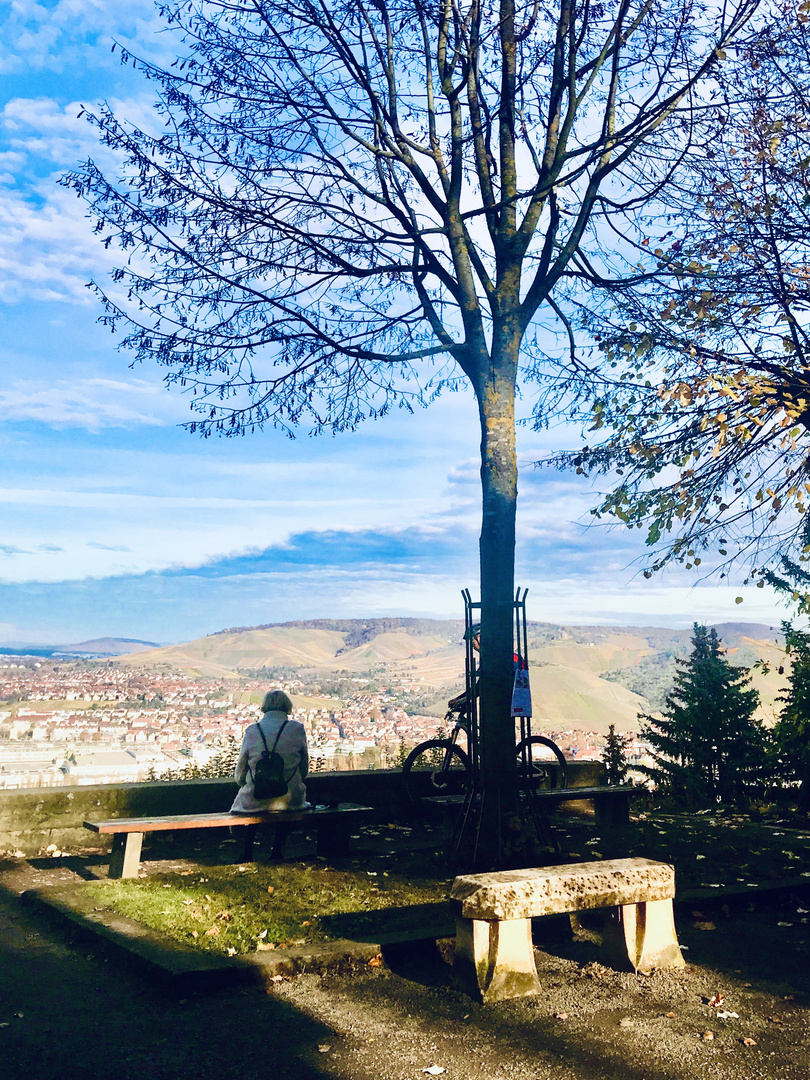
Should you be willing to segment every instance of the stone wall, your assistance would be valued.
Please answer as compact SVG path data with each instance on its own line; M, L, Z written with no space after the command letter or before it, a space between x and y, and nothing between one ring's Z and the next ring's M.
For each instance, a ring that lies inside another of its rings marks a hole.
M233 780L202 780L152 782L0 791L0 852L18 850L32 856L54 843L58 848L85 847L108 847L110 840L83 828L85 820L225 811L230 807L237 789ZM313 803L356 802L393 813L406 811L408 807L399 771L387 770L312 774L307 781L308 796ZM603 782L604 768L600 763L571 763L567 766L570 786L588 786ZM587 813L591 804L581 803L578 808Z

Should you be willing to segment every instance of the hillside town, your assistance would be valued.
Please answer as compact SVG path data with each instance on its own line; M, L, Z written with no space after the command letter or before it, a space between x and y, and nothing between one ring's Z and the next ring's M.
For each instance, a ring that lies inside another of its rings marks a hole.
M0 789L143 781L184 770L188 765L204 766L240 742L246 726L259 718L261 697L269 689L283 689L295 700L295 716L306 725L313 772L398 767L413 745L445 733L443 718L405 711L401 703L403 693L415 689L399 676L351 679L340 700L317 693L315 688L294 677L274 680L245 677L236 686L181 672L134 669L106 661L55 661L25 656L0 658ZM569 759L599 760L603 741L593 733L544 730L539 722L532 729L555 739ZM631 762L641 760L647 749L634 735L628 749Z

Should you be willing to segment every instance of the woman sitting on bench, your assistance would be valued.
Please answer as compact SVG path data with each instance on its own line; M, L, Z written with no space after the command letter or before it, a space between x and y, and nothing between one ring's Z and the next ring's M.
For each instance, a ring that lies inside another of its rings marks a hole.
M309 809L304 782L308 772L308 752L305 728L301 723L289 717L294 707L287 694L279 690L267 692L262 703L262 719L246 728L235 772L235 779L240 786L230 813L254 813L258 811L301 810ZM284 764L284 779L287 783L287 793L279 797L262 800L255 798L253 777L256 764L266 749L280 754Z

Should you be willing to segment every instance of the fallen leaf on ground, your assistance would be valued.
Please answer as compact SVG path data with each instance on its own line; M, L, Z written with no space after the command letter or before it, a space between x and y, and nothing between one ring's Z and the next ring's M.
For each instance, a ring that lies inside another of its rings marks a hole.
M190 899L186 899L182 900L183 904L188 906L192 904L194 900Z
M227 950L227 955L232 956L236 955L236 948L230 946Z
M560 1012L555 1014L555 1018L561 1020L566 1020L569 1018L569 1014L565 1012Z
M756 1040L746 1037L741 1040L744 1046L756 1046L757 1044Z
M382 967L382 955L378 955L371 958L368 962L368 966L373 967Z
M268 886L267 889L268 894L273 894L275 890L273 886Z
M199 932L195 930L191 932L191 936L195 939L199 937Z
M222 912L218 915L218 919L222 921L232 921L232 916L230 911L227 910Z
M331 1049L331 1044L323 1044L318 1046L318 1051L321 1053L328 1053Z
M220 932L219 928L214 926L208 929L205 933L206 936L218 936Z
M275 949L276 947L274 943L266 943L260 940L257 944L257 951L270 951Z
M676 1017L676 1013L674 1012L669 1012L666 1014L666 1018L674 1018Z
M708 1001L708 1005L713 1008L718 1008L723 1005L725 999L723 994L719 991Z
M714 1033L711 1031L705 1031L701 1036L702 1039L706 1041L710 1041L714 1039Z
M310 920L306 920L301 923L301 925L306 927L311 925L311 921Z

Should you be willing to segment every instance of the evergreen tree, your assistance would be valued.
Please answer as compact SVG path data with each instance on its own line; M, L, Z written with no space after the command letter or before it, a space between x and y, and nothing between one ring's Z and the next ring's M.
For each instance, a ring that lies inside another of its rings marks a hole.
M788 679L788 686L778 700L784 703L779 719L772 732L773 751L780 780L799 781L799 808L804 811L810 810L810 633L795 629L790 622L782 622L786 651L791 656L791 667Z
M614 724L610 724L605 746L602 755L602 760L606 768L606 776L608 785L617 785L625 782L627 771L627 765L626 750L628 739L616 733Z
M741 800L746 785L754 776L761 762L764 746L764 730L753 717L759 701L758 692L750 686L748 669L734 669L727 660L716 632L696 623L692 639L692 651L688 660L679 661L673 691L667 696L665 709L661 717L641 715L642 733L651 745L656 766L647 770L657 783L677 795L685 795L691 803Z

